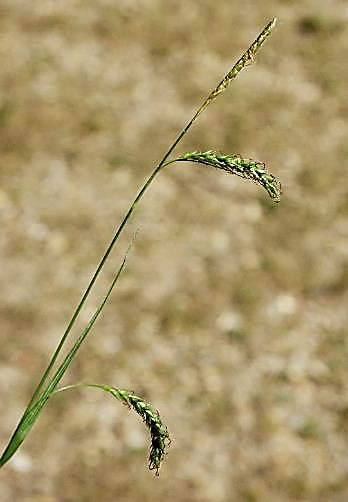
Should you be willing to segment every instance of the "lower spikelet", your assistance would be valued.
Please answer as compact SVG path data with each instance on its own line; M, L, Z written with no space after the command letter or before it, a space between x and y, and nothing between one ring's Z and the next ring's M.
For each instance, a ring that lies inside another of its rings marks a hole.
M281 192L281 185L272 174L268 172L264 163L244 158L239 155L228 155L219 153L212 150L206 151L198 151L186 153L174 160L177 161L188 161L208 165L227 172L241 177L250 179L264 187L271 198L278 202Z
M154 409L152 405L140 397L129 391L112 387L104 386L104 389L111 393L115 398L119 400L124 404L133 409L143 420L150 432L151 438L151 444L149 458L149 470L155 470L157 477L159 474L159 469L165 455L165 451L170 442L169 434L165 425L163 424L158 411Z

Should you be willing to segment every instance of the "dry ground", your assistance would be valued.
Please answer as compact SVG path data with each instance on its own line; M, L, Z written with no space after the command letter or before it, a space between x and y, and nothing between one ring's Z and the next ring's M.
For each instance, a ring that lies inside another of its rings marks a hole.
M258 63L246 71L197 123L179 151L212 148L264 160L283 183L282 203L274 205L263 190L249 182L191 165L174 165L160 176L142 204L82 316L80 327L90 314L136 227L140 229L126 272L91 337L72 366L64 382L97 381L130 388L152 401L169 427L173 442L158 480L146 468L148 437L137 417L105 395L90 390L67 393L51 401L20 451L0 473L0 500L34 502L116 501L269 502L297 501L340 502L348 501L348 337L348 253L347 98L348 2L344 0L242 0L84 0L56 1L0 0L0 236L1 332L0 375L1 411L0 435L3 448L102 252L140 184L193 111L266 22L275 15L279 17L278 28L259 54Z

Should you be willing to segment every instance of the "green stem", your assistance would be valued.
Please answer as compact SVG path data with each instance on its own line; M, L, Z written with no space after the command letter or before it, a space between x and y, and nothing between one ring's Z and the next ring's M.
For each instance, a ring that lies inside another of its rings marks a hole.
M164 166L167 159L182 138L187 132L199 114L196 112L194 116L182 131L156 167L145 182L127 212L105 252L93 276L72 316L64 333L59 343L26 408L0 460L0 468L10 459L23 441L48 398L58 384L70 363L89 331L85 329L79 337L56 372L45 390L36 403L35 402L75 322L91 290L117 241L122 231L132 214L136 206L144 194L151 184L155 177Z
M109 392L109 386L101 384L85 383L79 383L75 384L72 384L61 387L57 389L55 389L54 394L57 394L64 391L79 388L97 388L102 390L106 392Z
M147 179L135 198L114 235L90 281L68 324L66 329L45 371L43 374L39 383L35 389L26 410L27 411L36 399L48 376L66 340L92 288L105 264L119 237L126 224L130 218L137 205L149 187L160 170L171 162L166 163L166 161L177 145L188 131L200 113L203 104L196 112L192 118L178 136L166 153L160 162L155 168Z
M231 80L235 78L240 71L252 61L255 54L275 25L275 20L272 20L264 29L258 37L214 90L208 96L197 110L191 119L179 134L162 159L149 176L133 201L99 263L68 324L53 354L47 367L34 391L19 423L7 447L0 460L0 467L6 463L24 439L51 393L53 392L89 331L91 327L90 322L77 340L50 381L44 392L38 397L61 351L74 324L92 289L121 233L139 202L161 169L170 163L166 161L175 148L191 127L197 118L206 108L227 86ZM113 283L102 304L102 309L115 283ZM97 318L100 310L96 310ZM97 320L92 318L92 324Z
M87 325L79 336L50 381L47 387L38 400L31 406L27 408L12 436L3 454L0 459L0 467L2 467L14 454L24 440L42 409L60 381L71 362L99 316L109 297L115 285L118 280L125 265L129 249L128 249L119 268L108 289L106 294L90 319Z
M209 94L196 111L193 116L179 134L162 159L149 176L133 201L99 263L95 272L72 316L62 337L39 383L35 389L25 412L28 410L37 397L49 374L70 332L87 298L117 241L122 231L132 214L136 206L143 196L160 170L165 166L165 162L181 140L186 134L198 117L215 98L217 89L219 89L226 80L229 81L236 77L241 70L249 64L250 57L255 55L275 24L274 18L262 31L256 39L219 84L217 88Z
M48 376L66 340L88 296L118 239L123 229L130 218L137 205L149 187L160 170L171 162L166 163L167 159L197 118L200 112L201 106L188 123L168 150L160 162L155 168L147 179L130 206L128 210L98 265L82 297L73 314L61 339L44 373L31 398L27 408L28 410L38 395Z

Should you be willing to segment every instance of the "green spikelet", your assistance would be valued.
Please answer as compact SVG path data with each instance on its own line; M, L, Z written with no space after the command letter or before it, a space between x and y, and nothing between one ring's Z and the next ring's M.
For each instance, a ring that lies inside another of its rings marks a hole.
M244 158L239 155L229 155L218 153L212 150L206 151L198 151L186 153L174 160L177 161L188 161L208 165L227 172L241 177L250 179L264 187L267 191L270 197L277 202L279 201L281 190L280 184L272 174L267 171L264 163Z
M276 18L273 18L266 26L230 70L213 90L212 90L194 116L193 121L217 98L217 96L221 94L238 75L242 70L254 62L257 53L276 25Z
M142 419L149 431L151 438L151 442L149 458L149 469L155 471L158 477L161 464L165 457L166 449L170 444L170 437L166 426L162 421L158 411L147 401L130 391L105 384L85 383L79 383L58 388L53 393L54 395L69 390L80 388L96 388L110 394L119 401L130 409L133 409Z
M226 89L233 79L235 79L240 71L247 66L253 63L255 59L256 54L262 45L271 33L276 24L276 18L273 18L265 27L262 31L242 56L212 92L208 98L209 102L214 99L222 92Z
M161 463L164 459L166 447L170 444L170 438L166 427L162 422L158 411L154 409L152 405L138 396L131 392L113 387L103 386L106 391L110 392L113 396L124 404L131 408L142 418L150 433L151 439L151 444L149 458L149 470L156 470L156 475L159 475L159 470Z

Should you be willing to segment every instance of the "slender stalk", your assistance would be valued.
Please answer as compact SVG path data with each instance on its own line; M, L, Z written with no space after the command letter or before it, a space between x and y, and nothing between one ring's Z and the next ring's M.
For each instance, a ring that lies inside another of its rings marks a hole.
M169 156L197 118L199 113L199 108L195 114L186 126L180 133L174 142L168 150L162 159L149 176L133 201L113 237L97 267L80 301L75 310L57 347L31 398L27 410L35 400L46 380L67 338L88 296L117 241L123 229L130 218L138 203L141 199L146 191L149 187L160 170L166 165L165 163Z
M35 389L28 406L29 408L38 395L48 376L69 334L87 298L117 241L121 233L136 207L139 202L159 172L164 166L166 161L175 148L186 134L198 117L217 96L224 91L232 79L236 78L239 72L254 60L254 56L274 27L276 22L275 18L266 26L247 50L221 81L216 88L214 88L196 111L193 116L179 134L166 153L147 179L132 203L118 228L97 267L82 297L73 314L61 339L39 383Z
M30 430L41 410L51 395L62 378L65 372L96 321L107 301L124 268L129 250L129 247L120 266L111 283L102 301L97 308L84 329L79 336L50 381L47 387L38 400L31 406L27 409L12 436L5 450L0 459L0 467L6 463L13 455L23 441Z
M116 243L122 231L134 210L137 204L145 192L152 182L154 178L161 168L163 163L163 160L153 171L141 189L132 203L105 252L96 269L79 303L76 308L60 341L43 375L30 400L29 407L34 401L39 393L47 378L69 334L86 300L103 267Z
M37 397L47 378L71 330L86 300L117 241L123 229L130 218L138 203L141 199L146 191L149 187L158 173L164 167L165 162L176 146L192 125L198 114L196 113L195 115L181 132L175 141L171 146L162 159L149 176L133 201L113 237L97 267L82 297L73 314L61 339L55 350L47 367L28 404L27 410L28 410Z
M118 278L118 274L100 307L90 321L66 356L44 391L39 398L41 391L46 382L74 324L109 256L137 205L159 172L166 164L168 158L199 116L216 97L225 90L231 81L237 76L239 72L253 61L256 53L268 36L275 25L276 20L274 18L262 31L242 56L216 87L203 102L169 148L161 160L149 176L131 204L99 263L68 324L51 358L47 367L34 391L19 423L7 447L0 460L0 468L10 458L24 439L28 431L33 424L45 403L57 385L98 316ZM123 269L124 261L119 271Z

